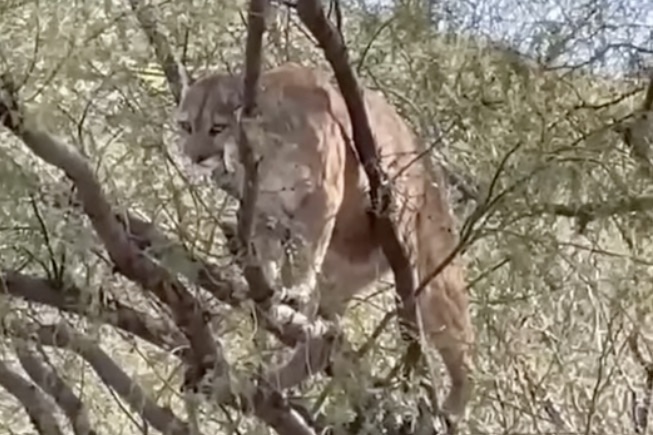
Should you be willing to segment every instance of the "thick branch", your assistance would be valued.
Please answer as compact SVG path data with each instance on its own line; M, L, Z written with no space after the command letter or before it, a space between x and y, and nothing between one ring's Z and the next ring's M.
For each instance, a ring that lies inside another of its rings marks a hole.
M400 316L404 324L412 329L416 326L414 303L414 291L416 284L416 277L405 249L401 242L390 213L393 202L391 187L387 176L381 168L376 150L375 141L367 115L363 98L363 92L349 63L346 47L340 34L329 21L325 15L320 0L302 0L297 3L297 12L301 20L317 40L332 67L352 123L354 145L369 180L371 201L375 214L374 228L393 272L396 289L402 301Z
M0 359L0 384L4 389L18 400L24 408L39 434L44 435L62 435L61 430L54 416L52 407L43 393L32 384L21 376L14 372Z
M72 390L55 371L48 368L36 352L28 347L27 343L21 340L16 340L15 346L16 352L23 369L27 372L31 379L53 398L69 419L75 435L95 435L98 433L92 429L90 423L88 416L88 412L82 401L78 398Z
M187 424L174 415L170 409L158 406L152 399L147 396L141 387L137 384L101 349L89 339L69 329L65 324L40 326L33 323L14 321L9 328L10 333L25 340L35 339L42 345L68 349L76 353L86 360L104 383L111 388L151 425L162 433L169 433L175 435L188 435L190 432Z
M22 140L30 150L44 161L62 170L74 183L84 211L89 218L97 234L102 241L117 270L127 278L138 283L152 293L171 309L175 322L189 341L192 352L193 361L188 369L186 383L192 386L204 378L207 373L213 371L215 379L219 379L226 388L228 384L228 368L219 345L213 338L204 318L201 305L177 279L160 266L147 257L129 236L114 213L91 167L81 154L55 139L49 134L33 126L26 118L23 108L19 106L17 95L8 74L4 74L0 83L0 121L11 131Z
M29 276L19 272L9 271L4 275L0 275L0 291L28 301L42 304L65 311L85 316L93 315L101 321L121 329L157 346L169 351L185 346L187 341L176 329L164 321L156 319L146 313L140 312L115 300L108 302L100 299L101 309L97 309L89 296L85 296L83 291L72 284L64 287L58 286L47 279Z

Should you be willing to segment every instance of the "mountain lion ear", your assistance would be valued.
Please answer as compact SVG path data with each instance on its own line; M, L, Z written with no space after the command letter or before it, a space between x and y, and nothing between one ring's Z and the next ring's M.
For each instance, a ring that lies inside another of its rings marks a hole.
M180 93L180 101L183 99L188 89L193 83L195 81L181 61L176 60L177 69L181 86Z

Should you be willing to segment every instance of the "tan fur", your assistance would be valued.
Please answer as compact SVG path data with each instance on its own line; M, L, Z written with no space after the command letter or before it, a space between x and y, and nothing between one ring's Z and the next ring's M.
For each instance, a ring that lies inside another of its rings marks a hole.
M390 269L370 226L367 178L356 156L349 117L342 96L325 73L290 63L262 73L261 77L257 120L245 128L259 160L260 190L254 240L269 278L279 283L280 268L287 259L282 242L288 231L305 265L289 285L301 292L311 291L319 283L319 309L325 315L342 313L350 299ZM398 229L414 263L419 280L430 274L458 243L454 223L441 175L433 177L421 159L415 159L423 149L405 122L380 94L364 90L367 110L383 168L394 181L393 190L398 211ZM182 150L195 163L209 165L217 185L236 197L241 193L243 177L237 154L234 113L240 101L241 79L225 75L209 75L186 87L177 113L182 126ZM470 394L471 386L468 352L473 340L462 262L458 258L432 281L418 299L418 312L424 336L441 354L452 379L452 389L442 408L453 417L461 417ZM220 134L209 135L212 124Z

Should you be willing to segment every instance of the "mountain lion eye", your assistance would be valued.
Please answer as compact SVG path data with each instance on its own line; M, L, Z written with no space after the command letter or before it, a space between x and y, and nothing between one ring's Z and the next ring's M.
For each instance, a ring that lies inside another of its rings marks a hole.
M219 134L226 129L226 125L220 124L214 124L211 128L209 132L210 136L214 136Z
M191 126L189 122L184 121L180 121L179 123L179 127L185 132L187 133L191 133Z

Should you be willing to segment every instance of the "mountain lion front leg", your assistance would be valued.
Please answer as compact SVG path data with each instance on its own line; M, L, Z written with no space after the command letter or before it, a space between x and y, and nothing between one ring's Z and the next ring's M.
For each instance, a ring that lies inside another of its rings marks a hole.
M336 171L325 171L311 166L320 161L316 159L305 162L291 153L284 155L280 151L275 155L262 161L260 165L260 186L257 204L258 213L273 219L275 230L271 232L258 229L262 239L258 242L262 250L259 258L268 270L274 270L275 279L282 281L288 300L296 303L299 310L309 317L313 317L320 299L316 293L318 275L321 270L331 239L335 224L335 219L343 197L342 175ZM287 273L281 273L285 267Z
M317 276L322 266L333 229L333 224L328 222L324 227L316 228L317 238L307 237L297 224L283 224L273 217L259 214L252 241L255 247L260 266L269 284L281 292L279 298L310 318L316 312L318 299L314 293L317 285Z
M325 222L321 229L317 229L318 233L314 239L310 240L297 235L291 235L285 250L285 273L281 279L287 291L287 302L305 315L310 319L314 318L317 313L321 297L316 292L318 284L318 276L322 269L331 238L334 226L334 220Z

